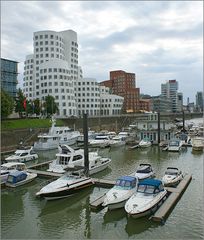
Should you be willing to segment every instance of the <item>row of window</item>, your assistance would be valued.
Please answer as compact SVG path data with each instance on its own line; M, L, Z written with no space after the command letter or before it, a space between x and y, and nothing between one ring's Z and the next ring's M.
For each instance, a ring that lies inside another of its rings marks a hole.
M72 78L66 75L47 75L49 76L45 75L45 76L41 76L40 79L40 80L55 79L60 79L69 80Z
M35 48L35 51L36 53L45 51L46 52L51 51L52 52L56 51L57 52L63 53L63 48L56 48L52 47L48 48L50 47L44 47L46 48L40 47L42 48Z
M61 47L63 47L63 44L61 42L55 41L57 42L51 41L39 41L41 42L36 41L35 44L35 46L52 45L53 47L53 45Z

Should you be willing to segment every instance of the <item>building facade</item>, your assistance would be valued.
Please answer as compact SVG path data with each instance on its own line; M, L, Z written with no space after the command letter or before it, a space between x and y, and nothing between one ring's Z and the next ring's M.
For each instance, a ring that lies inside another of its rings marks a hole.
M17 91L17 87L18 81L17 82L18 70L18 62L12 60L1 58L1 88L6 92L12 97L15 98L16 96Z
M46 96L50 95L54 97L59 110L58 115L63 116L77 116L77 111L75 97L75 88L79 73L78 58L78 52L77 33L71 30L58 32L52 31L43 31L35 32L33 38L33 43L34 53L26 57L24 69L24 81L23 88L25 96L29 100L39 99L43 102Z
M171 103L171 111L173 112L177 112L179 111L178 104L178 91L177 93L178 87L178 82L175 80L170 80L164 84L161 84L161 93L162 97L170 99Z
M203 92L197 92L196 95L196 111L203 112L203 107L204 101L203 96Z
M116 70L118 71L110 71L110 80L107 80L100 83L102 87L103 86L109 87L111 89L111 93L114 94L118 95L124 98L123 107L122 111L125 112L138 112L140 109L140 104L139 99L140 93L140 89L135 87L136 86L135 81L135 74L133 73L128 73L124 71L120 70Z

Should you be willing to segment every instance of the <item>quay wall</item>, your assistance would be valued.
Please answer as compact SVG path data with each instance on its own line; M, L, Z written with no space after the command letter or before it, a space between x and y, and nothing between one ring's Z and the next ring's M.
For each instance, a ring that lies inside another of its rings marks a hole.
M103 130L115 131L117 132L122 130L122 128L126 127L131 124L137 119L142 119L144 116L144 114L125 114L118 116L110 116L92 117L88 117L88 127L92 130L98 131ZM21 141L22 141L29 145L34 143L37 139L37 135L40 133L48 132L48 128L36 128L34 129L17 129L6 131L1 131L1 152L9 150L12 148L15 149ZM63 119L64 125L77 130L83 131L83 118L67 118ZM161 113L161 119L172 120L172 121L176 118L182 118L182 113L178 114L169 114ZM203 116L202 113L185 113L185 119L199 118Z

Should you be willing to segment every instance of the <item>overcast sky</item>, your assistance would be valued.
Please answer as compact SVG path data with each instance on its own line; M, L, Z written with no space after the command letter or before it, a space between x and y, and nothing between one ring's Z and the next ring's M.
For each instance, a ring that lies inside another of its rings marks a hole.
M83 68L83 77L90 77L94 78L98 81L109 80L109 71L116 70L122 70L136 74L136 87L139 87L141 93L153 95L159 95L161 92L161 84L171 79L176 79L179 83L179 91L184 93L184 104L189 96L191 102L195 101L195 95L197 91L203 91L203 1L61 1L1 1L1 57L19 61L19 80L22 87L23 65L26 55L33 53L33 31L49 30L60 31L71 29L77 32L78 36L79 52L79 65Z

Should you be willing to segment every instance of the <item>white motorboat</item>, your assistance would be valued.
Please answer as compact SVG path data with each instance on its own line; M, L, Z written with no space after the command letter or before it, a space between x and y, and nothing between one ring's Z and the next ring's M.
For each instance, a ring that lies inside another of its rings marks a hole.
M56 180L43 187L40 191L36 193L36 196L38 196L46 198L47 200L51 200L63 198L70 196L76 193L81 191L81 190L90 186L94 184L91 178L83 175L82 176L80 172L74 172L72 173L66 173L62 176Z
M132 218L137 218L145 216L150 214L154 212L162 203L166 198L167 196L167 191L165 190L161 181L157 179L147 179L140 182L139 182L137 190L130 198L126 203L125 206L125 210L128 214L128 215L134 217Z
M11 172L9 174L7 180L5 184L7 185L5 186L12 187L17 187L28 183L34 180L37 176L37 174L35 173L30 173L25 171L21 171L15 170L17 171Z
M143 180L148 178L152 178L156 175L155 174L152 168L151 164L147 164L143 163L145 164L140 164L136 170L135 174L133 175L136 177L140 180Z
M68 127L55 127L56 121L53 117L52 119L52 125L48 133L38 135L38 141L34 143L34 149L39 150L44 150L57 149L58 145L61 144L65 144L72 145L76 143L79 136L80 136L80 132L79 131L75 131L71 129Z
M202 137L196 137L192 139L192 150L195 151L203 151L204 147L204 138Z
M1 167L1 185L5 183L6 183L9 173L13 172L17 170L21 171L25 171L26 169L26 165L24 163L16 162L10 162L8 163L2 164Z
M146 139L142 139L139 143L139 147L143 148L147 148L151 146L152 144L150 140Z
M111 145L111 141L112 141L110 137L111 136L106 135L102 135L100 134L96 136L95 139L89 141L89 146L91 147L95 147L102 148L109 147Z
M173 139L175 140L171 140L168 145L168 151L171 152L179 152L181 150L182 146L182 141L179 139Z
M105 195L104 201L102 204L102 206L106 207L107 206L110 210L124 207L124 206L126 202L132 195L136 190L138 182L138 180L136 177L128 176L123 176L119 178L118 178L113 188L108 191Z
M88 143L91 139L92 140L96 137L97 133L95 131L89 130L88 133ZM77 145L79 146L83 146L84 144L84 134L80 134L80 135L77 139Z
M59 152L55 156L58 157L49 164L49 169L46 171L60 173L65 173L68 168L80 167L84 167L84 150L82 149L74 149L71 147L67 145L59 145L58 150L59 148ZM99 152L89 152L89 173L90 175L96 173L105 169L110 164L111 160L110 158L102 157L97 153Z
M165 175L163 176L162 181L165 187L166 186L174 186L178 184L183 178L182 170L181 172L178 168L172 167L168 167L166 171L165 170Z
M14 154L6 158L5 159L6 162L25 162L37 159L38 158L38 154L34 151L32 146L23 147L24 146L20 147L20 148L16 150Z
M127 139L122 136L118 135L114 137L113 136L111 143L110 141L110 146L113 147L117 147L124 146L126 143L125 139Z

